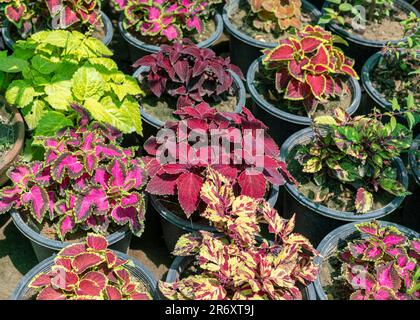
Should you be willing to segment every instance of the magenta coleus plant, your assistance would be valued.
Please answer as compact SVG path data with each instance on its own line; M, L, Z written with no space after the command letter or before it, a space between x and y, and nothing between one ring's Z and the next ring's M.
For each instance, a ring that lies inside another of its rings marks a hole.
M36 290L36 300L151 300L152 298L145 285L141 281L132 275L127 267L130 262L119 258L112 250L108 249L108 244L106 238L100 235L90 233L87 237L85 242L81 243L72 244L64 248L58 253L54 259L54 264L49 271L43 272L35 276L30 283L29 287Z
M176 43L172 45L162 45L160 51L156 53L142 57L133 65L134 67L145 66L151 68L140 76L146 79L148 88L156 97L168 96L174 99L178 109L188 106L192 106L202 102L213 103L220 100L220 96L224 94L234 94L232 71L243 78L241 70L236 66L230 63L230 59L218 56L211 49L205 48L200 48L195 45L188 39L185 39L183 44Z
M209 166L221 173L229 179L241 194L256 198L263 198L269 190L271 185L283 185L287 180L294 181L293 177L288 173L285 163L278 160L279 150L277 145L267 132L267 127L260 121L256 119L248 109L244 108L242 114L219 112L204 102L194 107L186 107L175 112L182 120L177 122L171 121L166 122L162 132L169 131L169 145L164 141L153 136L145 142L144 147L148 154L143 160L151 178L148 183L146 189L149 193L160 196L175 196L177 200L188 218L197 210L200 202L200 191L205 179L205 171ZM195 140L188 141L188 137L192 137L198 133L206 144L202 145L195 144ZM261 150L257 150L257 146L261 146Z
M98 27L102 25L101 14L100 8L102 4L97 0L8 0L0 0L0 4L5 3L3 11L0 15L15 25L23 38L37 31L38 27L46 24L51 25L53 29L66 29L75 25L87 27L93 26Z
M111 127L102 125L96 122L90 123L86 112L78 106L72 105L81 115L81 120L77 129L70 128L62 130L54 138L39 138L45 150L44 161L37 161L28 163L17 162L8 170L7 174L13 184L0 190L0 214L13 209L30 214L39 224L46 220L56 224L56 236L64 242L67 234L90 229L105 235L109 230L110 225L124 225L128 224L131 230L136 236L140 236L144 229L145 202L141 190L147 179L147 175L142 161L135 156L135 150L121 147L118 142L121 133Z
M344 250L339 253L339 257L342 262L342 275L353 290L354 290L349 299L356 300L408 300L420 298L420 291L415 274L419 267L420 261L420 239L410 239L396 228L392 226L381 227L377 220L356 225L357 230L361 233L360 239L349 242Z
M117 8L124 11L124 24L127 29L132 28L144 36L153 37L162 37L170 41L182 39L186 34L194 32L201 33L204 31L204 21L208 20L212 12L211 5L222 1L210 0L113 0Z

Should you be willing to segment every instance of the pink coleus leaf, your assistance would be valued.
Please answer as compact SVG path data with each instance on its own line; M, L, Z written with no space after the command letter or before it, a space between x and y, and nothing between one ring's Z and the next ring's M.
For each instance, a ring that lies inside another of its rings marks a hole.
M51 169L51 175L55 181L61 183L66 173L70 178L74 179L79 177L83 174L84 168L83 162L78 159L78 157L70 153L64 153L59 156L54 162Z
M100 291L104 290L106 286L108 281L106 276L103 273L95 271L90 271L83 276L81 280L89 280L95 283L100 289Z
M109 300L122 300L122 294L120 290L116 287L111 285L107 285L106 288L106 293Z
M291 79L288 84L286 89L285 96L284 94L285 99L294 100L302 100L310 95L311 91L311 87L305 83L303 83L295 79Z
M187 172L180 175L177 181L178 195L178 199L182 208L186 214L188 219L196 209L198 205L200 192L203 182L202 178L196 174L189 172Z
M254 172L250 170L245 170L240 174L238 178L238 182L241 188L241 194L249 196L258 199L263 198L265 194L266 190L267 184L266 180L264 176L261 172Z
M389 288L395 291L399 290L401 286L401 280L392 262L387 262L389 263L382 263L378 265L375 267L376 273L376 278L380 286Z
M76 12L72 10L69 6L67 6L64 8L65 9L60 11L60 23L63 29L64 28L65 29L76 23L80 20Z
M6 6L5 11L6 16L9 20L14 22L19 23L23 17L24 14L27 9L25 4L23 3L22 3L19 5L18 5L14 3Z
M144 206L130 207L123 208L122 206L117 206L112 210L111 215L113 219L117 224L122 225L126 224L128 221L130 229L136 236L140 236L144 230Z
M396 300L396 296L394 291L391 289L387 287L380 287L377 291L373 292L373 299L376 300Z
M324 93L326 89L327 82L325 76L323 75L313 75L309 73L307 74L306 75L306 81L310 87L313 95L319 99L321 99L321 97Z
M275 61L289 60L293 58L294 49L292 45L282 44L270 52L268 56L265 58L266 60Z
M35 219L40 223L41 223L45 214L49 209L49 198L47 193L44 188L35 185L27 192L22 195L21 200L24 205L29 205L29 209Z
M66 298L66 296L59 290L57 290L51 287L52 286L47 286L40 291L37 296L37 300L65 300Z
M75 256L72 263L74 271L80 274L82 273L89 268L93 267L98 265L104 261L104 259L100 254L91 252L93 253L84 252L79 254Z
M369 245L366 249L363 255L363 259L365 260L372 261L377 261L382 257L384 252L383 251L379 246L373 245Z
M100 235L89 233L86 240L88 248L92 249L91 250L96 252L106 250L108 246L108 242L107 242L106 238Z
M70 233L75 229L76 225L75 219L71 216L63 216L65 217L61 218L57 226L58 226L58 234L61 240L64 241L65 237L68 233Z
M90 213L93 212L96 214L105 214L109 211L110 207L107 194L103 189L99 188L93 188L83 195L80 195L77 199L75 206L75 213L77 221L82 221L86 220Z
M44 273L40 273L33 278L29 285L30 288L37 288L44 287L50 284L51 280L50 276Z
M171 41L178 38L179 36L179 29L174 25L170 25L162 31L162 34L167 37L169 41Z
M84 243L75 243L77 244L72 244L67 246L61 250L58 254L58 256L68 257L72 257L76 256L81 253L85 253L86 252L86 248Z
M80 296L84 296L91 297L100 296L101 292L101 288L93 281L86 279L84 279L80 281L76 294Z

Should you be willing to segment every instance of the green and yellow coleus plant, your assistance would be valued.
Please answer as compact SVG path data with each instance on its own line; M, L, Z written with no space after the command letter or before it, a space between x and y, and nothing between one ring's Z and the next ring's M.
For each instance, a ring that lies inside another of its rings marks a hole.
M75 31L55 30L36 33L26 40L19 41L15 44L13 54L7 58L5 53L0 53L0 76L5 75L4 70L8 73L2 88L7 87L5 96L8 103L20 108L29 130L34 130L33 136L52 136L63 127L75 125L77 113L70 107L71 103L83 104L95 120L112 125L124 133L129 133L133 132L142 133L141 117L136 96L143 94L135 79L118 70L117 64L106 56L111 56L112 52L100 41Z
M92 27L98 27L102 26L101 13L100 8L102 3L97 0L4 0L0 0L0 20L6 20L15 26L21 38L25 39L31 34L44 29L65 29L69 28L78 29L83 29L80 31L86 31Z
M263 73L272 82L275 90L269 92L270 97L275 100L282 99L302 103L309 115L313 114L319 104L326 104L330 100L339 98L350 89L344 83L345 77L359 78L353 67L354 61L344 55L343 51L334 44L338 42L345 42L341 38L326 31L322 27L309 25L297 32L296 36L291 36L279 41L279 46L271 50L266 50L263 62Z
M356 225L356 229L360 232L360 239L355 240L348 242L346 248L337 254L341 262L341 276L346 282L351 293L350 300L416 300L420 299L420 239L410 239L394 226L387 226L381 227L377 220Z
M97 122L89 123L88 112L76 105L72 107L82 116L76 128L66 128L57 133L55 137L38 137L39 143L45 148L44 161L17 162L6 172L13 185L0 189L0 213L16 210L28 215L39 224L52 225L53 229L48 231L52 237L65 241L68 235L80 230L82 231L91 230L104 235L111 233L119 226L128 225L135 236L140 236L144 230L145 212L145 203L142 189L147 179L143 163L135 154L135 148L122 148L120 144L121 132L110 126L105 126Z
M298 147L295 157L305 178L320 188L312 191L316 193L312 200L321 203L327 203L334 194L333 190L337 188L328 189L330 185L338 183L346 189L347 198L354 203L346 203L343 197L343 211L355 211L359 213L366 213L373 209L376 194L380 191L395 196L404 196L410 194L397 178L397 171L393 164L392 160L410 147L412 140L412 134L409 129L398 123L395 116L401 113L397 112L380 114L375 110L373 114L366 116L358 116L352 117L339 110L335 110L335 117L329 116L322 116L315 118L312 128L315 136L309 143ZM384 119L389 116L388 122ZM408 118L413 119L412 115Z
M314 264L313 259L318 253L306 238L299 234L293 233L295 217L288 221L280 217L275 209L262 199L255 199L245 196L234 197L232 184L218 172L209 168L207 172L208 178L201 190L201 195L205 199L207 206L204 216L214 222L214 226L225 235L202 232L180 236L173 253L178 256L184 256L192 260L188 269L173 283L159 282L159 288L166 298L171 299L194 300L233 300L256 299L285 300L302 299L301 289L309 283L315 281L318 273L318 267ZM267 223L269 231L275 235L275 242L270 242L262 238L256 239L260 231L259 222Z
M132 261L120 259L117 254L108 248L108 243L105 237L96 234L90 233L84 242L80 243L72 244L62 249L54 258L54 264L50 269L35 276L28 286L33 289L37 300L152 300L152 296L148 291L144 283L133 275L127 267L132 265Z
M117 8L124 11L124 18L123 25L129 30L131 29L145 37L164 40L162 42L170 42L181 39L195 33L202 33L205 29L205 22L212 16L213 10L213 4L222 2L220 0L113 0Z

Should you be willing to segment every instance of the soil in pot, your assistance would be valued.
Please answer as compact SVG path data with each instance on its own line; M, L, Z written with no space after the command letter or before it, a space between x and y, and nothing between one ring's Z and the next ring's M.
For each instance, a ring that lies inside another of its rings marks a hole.
M312 201L312 202L320 204L334 210L346 212L355 212L354 200L356 196L356 189L348 185L344 184L333 178L329 177L328 176L323 186L318 186L306 173L302 172L302 167L295 158L296 153L299 149L299 145L296 145L291 151L286 160L288 170L295 178L299 182L298 191L304 196ZM373 204L371 211L379 209L384 207L396 197L380 189L379 191L374 194Z
M280 110L299 116L307 117L308 115L301 101L292 101L283 98L283 94L278 93L275 87L275 80L263 71L259 68L255 76L255 80L254 84L257 91L264 99ZM330 100L326 104L319 103L313 115L315 117L321 115L332 115L333 110L339 108L343 110L347 110L351 104L353 97L347 80L342 82L343 88L343 94Z
M163 122L170 120L180 120L172 113L176 110L175 108L176 104L176 100L171 98L172 97L164 96L159 98L151 93L141 99L141 105L144 110L150 115L155 118ZM217 97L221 100L209 104L219 111L224 112L235 112L237 106L238 100L236 94L224 94Z
M281 30L274 32L267 32L263 30L256 29L253 24L254 20L253 19L251 7L248 0L240 0L239 2L238 9L232 13L229 17L231 22L238 30L247 35L257 40L262 42L273 43L277 43L279 38L280 39L288 36L288 32L285 32ZM302 7L301 21L304 27L304 25L316 23L313 18L309 12L305 12L303 5Z
M401 107L406 106L406 99L410 94L414 96L415 105L420 106L420 92L418 89L420 86L420 74L416 73L409 75L405 72L401 72L401 69L398 64L389 64L381 57L379 61L370 73L369 76L373 86L386 101L390 101L396 97Z

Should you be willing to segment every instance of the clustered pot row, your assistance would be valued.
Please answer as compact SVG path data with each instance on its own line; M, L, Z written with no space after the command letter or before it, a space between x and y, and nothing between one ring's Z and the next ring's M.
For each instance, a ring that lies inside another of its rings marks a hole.
M135 72L132 78L120 71L107 46L112 38L112 23L100 10L99 1L8 1L2 10L7 22L1 31L13 53L0 52L0 89L5 98L5 113L16 114L7 131L17 143L0 144L0 151L6 155L0 173L11 181L0 190L0 213L10 212L16 225L30 240L41 263L28 273L16 289L14 299L157 299L163 296L168 299L318 299L419 299L420 234L399 225L375 220L394 213L409 193L407 173L399 154L417 146L413 138L419 118L417 85L418 13L410 6L393 0L370 7L366 32L383 22L400 21L406 41L390 44L367 61L362 72L363 85L381 110L368 108L354 116L362 99L357 71L364 58L350 59L351 52L339 45L380 47L377 42L359 40L363 32L348 23L355 13L352 6L365 1L331 1L321 13L306 1L292 0L286 3L269 0L229 1L224 10L223 21L215 11L217 1L168 1L116 0L111 2L122 11L119 26L123 38L129 43ZM177 256L165 281L157 281L144 266L122 253L128 250L131 234L140 237L145 227L145 212L153 208L160 215L167 248ZM231 36L231 61L208 49L220 36L224 23ZM419 220L414 212L404 212L404 225L417 229ZM145 139L142 149L130 143L127 134L143 135ZM250 111L246 106L244 79L255 105ZM212 141L217 130L217 145L198 146L196 138ZM411 170L416 173L418 156L410 153ZM28 131L23 157L18 156L24 140L24 122ZM336 35L317 24L319 17ZM75 236L81 243L68 244ZM261 144L263 155L255 153ZM281 201L276 202L282 185Z

